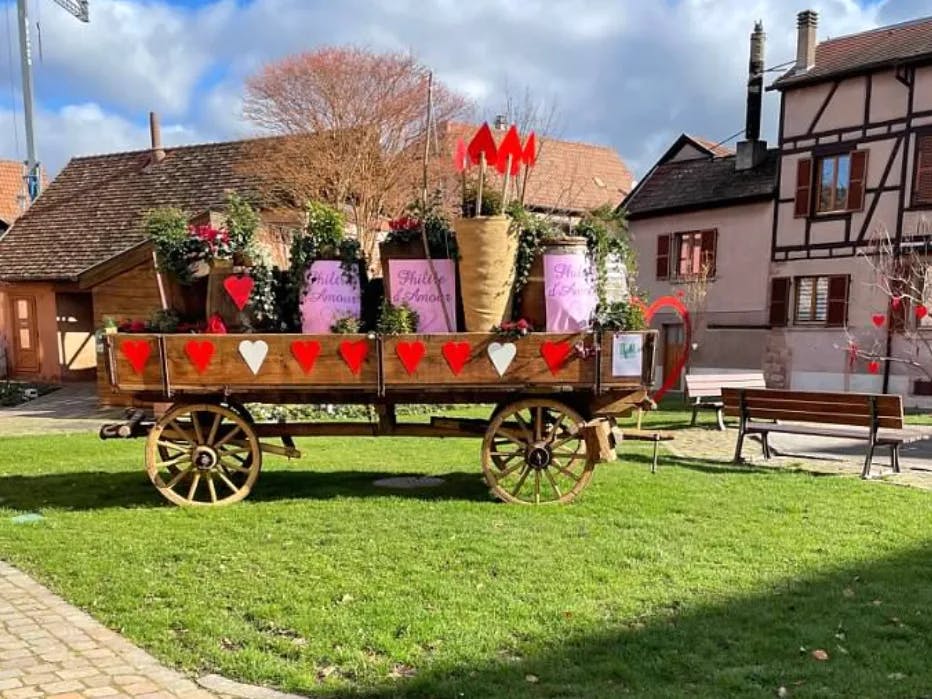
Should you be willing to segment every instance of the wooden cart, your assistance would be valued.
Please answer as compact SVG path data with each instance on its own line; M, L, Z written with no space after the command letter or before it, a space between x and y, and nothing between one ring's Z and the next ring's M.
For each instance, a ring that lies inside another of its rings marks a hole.
M385 336L268 334L228 335L115 334L104 337L107 366L111 388L142 403L172 404L154 419L137 410L126 422L103 426L101 437L146 437L145 466L152 483L167 500L183 506L210 506L234 503L249 495L259 476L264 452L300 457L292 438L302 436L482 437L481 466L492 493L508 503L537 504L572 501L589 483L595 464L610 451L608 421L647 402L654 362L656 331L633 333L534 333L515 339L482 333ZM378 419L370 422L256 423L246 406L251 403L280 404L372 404ZM429 423L406 423L396 420L395 405L455 403L494 404L489 420L432 417Z

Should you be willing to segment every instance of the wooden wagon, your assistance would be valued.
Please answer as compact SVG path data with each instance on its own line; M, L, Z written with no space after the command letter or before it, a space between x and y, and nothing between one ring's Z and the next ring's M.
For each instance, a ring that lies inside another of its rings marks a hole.
M533 504L570 501L585 488L607 446L610 420L646 403L654 364L656 331L639 332L534 333L513 339L490 333L411 335L331 335L253 334L244 335L112 334L104 337L109 381L114 391L132 396L137 402L171 406L152 417L138 410L125 422L103 426L101 437L146 437L145 462L148 477L165 498L178 505L216 506L236 502L247 496L259 477L263 452L298 457L294 436L482 437L481 466L492 493L506 502ZM368 422L256 422L246 407L250 404L367 404L373 406L378 419ZM404 423L395 418L397 404L449 404L454 402L494 405L488 420L435 416L427 423Z

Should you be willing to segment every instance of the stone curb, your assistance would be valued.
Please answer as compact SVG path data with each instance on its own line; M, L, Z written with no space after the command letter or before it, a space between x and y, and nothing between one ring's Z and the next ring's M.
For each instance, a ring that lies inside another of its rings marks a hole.
M304 696L282 692L269 688L239 683L215 674L208 674L196 679L197 684L206 689L215 693L243 699L308 699Z

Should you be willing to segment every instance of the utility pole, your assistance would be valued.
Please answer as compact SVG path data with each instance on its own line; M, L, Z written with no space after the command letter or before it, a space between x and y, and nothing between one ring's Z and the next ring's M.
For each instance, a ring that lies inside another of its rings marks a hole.
M20 52L27 152L25 181L30 203L37 198L41 190L41 176L35 141L34 114L34 90L32 70L32 56L28 16L28 0L17 0ZM88 0L53 0L82 22L89 22Z

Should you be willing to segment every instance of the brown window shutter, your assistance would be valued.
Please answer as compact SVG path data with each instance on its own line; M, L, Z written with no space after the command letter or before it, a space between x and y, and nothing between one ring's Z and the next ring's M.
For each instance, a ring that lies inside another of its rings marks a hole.
M828 304L826 322L826 326L833 327L841 327L846 325L847 319L847 310L849 279L848 275L829 276L828 295Z
M777 277L771 279L769 323L773 327L786 327L788 323L788 319L790 288L790 278L786 277Z
M658 237L657 242L656 271L656 277L658 280L669 279L669 274L670 252L671 236L669 233Z
M709 264L709 269L708 276L711 277L715 276L716 268L716 255L717 229L701 231L701 259L703 267Z
M856 150L851 153L850 158L850 172L848 202L848 209L852 211L859 211L864 208L866 175L867 171L867 150Z
M812 181L812 173L813 161L809 158L802 158L797 163L797 173L794 214L795 217L806 217L810 214Z
M924 134L917 137L916 146L916 174L912 198L913 204L932 204L932 134Z

